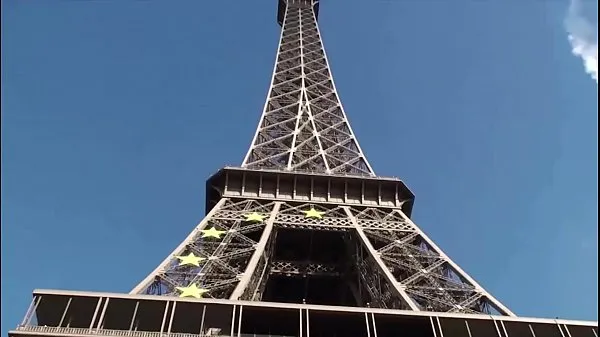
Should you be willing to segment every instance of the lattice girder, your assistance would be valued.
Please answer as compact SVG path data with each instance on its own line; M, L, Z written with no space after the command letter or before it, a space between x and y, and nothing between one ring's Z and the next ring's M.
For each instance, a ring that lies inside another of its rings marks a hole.
M505 314L512 314L471 279L433 244L400 210L405 200L394 194L393 208L369 207L353 207L313 202L313 192L322 194L322 190L311 188L309 194L297 193L295 177L292 201L267 201L272 197L263 195L261 202L251 199L238 201L236 205L256 205L269 217L263 223L245 223L242 213L253 207L231 208L229 199L213 209L201 227L210 225L226 232L221 241L213 243L192 235L173 255L193 253L207 258L201 267L195 268L166 263L154 272L154 279L145 281L145 290L171 296L186 283L195 282L206 288L209 296L224 298L260 300L270 274L284 273L308 275L315 272L327 273L334 271L307 261L273 261L273 248L280 230L336 231L343 236L360 283L354 292L364 291L372 306L401 309L451 311L484 311L490 306ZM311 172L332 175L375 176L353 133L335 87L316 20L313 0L295 0L286 2L285 12L281 18L282 30L270 87L256 133L242 165L243 169ZM367 193L363 192L358 199L353 198L356 188L345 183L343 200L367 200ZM370 187L368 198L378 204L382 202L381 185L376 195ZM253 193L246 194L246 176L242 175L240 196L254 197ZM281 184L276 176L276 190L271 185L268 192L277 198ZM312 209L322 215L317 218L305 216L306 209ZM220 191L236 194L236 189L228 189L227 179ZM262 176L258 181L257 197L262 195ZM375 186L362 180L360 188L365 192L365 186ZM390 202L390 189L386 189L386 202ZM339 195L340 184L336 182L337 190L327 188ZM371 195L380 196L376 201Z
M261 236L265 224L245 220L246 216L251 213L264 214L270 214L275 204L274 202L267 203L250 200L235 201L230 199L222 199L217 205L173 253L162 262L157 269L136 287L132 292L156 295L177 296L181 293L177 288L186 287L192 284L207 290L205 297L226 298L232 293L249 263L257 244L257 238ZM191 254L202 259L198 265L182 264L178 257L185 256ZM222 237L205 237L203 230L214 228L218 231L222 231Z
M471 312L476 311L480 308L494 308L499 314L512 314L466 275L430 241L414 223L400 211L395 209L386 214L382 209L366 209L355 213L358 223L362 226L370 222L370 228L364 230L366 236L376 249L383 262L392 273L396 280L413 301L422 310ZM378 219L383 223L394 222L396 230L384 225L374 229L372 223ZM475 298L479 301L465 302L466 298Z
M283 24L273 77L261 119L251 146L241 167L257 169L265 168L328 173L336 173L375 176L355 138L336 91L322 43L311 1L288 3Z
M277 238L277 228L285 230L297 229L319 231L341 231L349 255L346 260L355 268L359 278L358 291L362 289L373 307L416 310L493 313L512 314L468 276L455 264L398 208L364 207L355 207L309 202L305 203L246 199L224 199L220 201L194 231L157 269L132 292L174 296L179 295L178 288L186 287L193 283L207 290L206 297L259 300L270 275L343 275L344 266L326 265L308 261L273 261L273 248ZM181 266L176 257L190 253L205 258L200 266ZM203 238L200 234L204 229L214 227L223 231L223 237L219 239ZM265 221L246 221L249 213L260 214Z
M294 275L311 276L317 275L322 276L322 275L333 276L337 277L341 276L341 272L337 265L331 265L320 263L311 263L292 261L273 261L270 270L270 274Z
M471 327L481 333L548 335L549 331L566 335L585 327L597 337L597 323L556 320L502 318L493 315L515 315L479 285L445 254L410 219L415 194L399 179L375 176L352 131L334 84L316 20L319 0L279 0L277 17L282 29L270 87L256 133L241 167L224 167L207 181L206 216L179 245L143 280L127 295L120 294L46 290L36 290L25 319L9 336L54 335L83 335L206 336L266 333L276 335L294 334L278 323L286 320L285 326L300 326L300 336L314 328L308 321L317 322L315 331L326 331L325 335L343 335L347 329L324 329L331 310L340 311L338 325L360 328L357 314L364 317L364 332L377 334L377 324L383 325L383 333L392 324L400 331L437 335L461 330L463 335L471 335ZM477 314L485 315L413 314L402 311L371 308ZM210 297L221 301L208 301L172 298L177 297ZM290 320L291 314L299 318L296 325ZM264 322L276 316L275 325ZM345 308L340 305L353 305L364 308ZM272 303L253 304L248 301L263 301Z

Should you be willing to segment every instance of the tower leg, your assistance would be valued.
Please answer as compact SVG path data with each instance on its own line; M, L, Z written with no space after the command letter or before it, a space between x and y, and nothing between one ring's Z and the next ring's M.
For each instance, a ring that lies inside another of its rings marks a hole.
M344 207L345 210L348 216L351 220L361 244L367 249L369 256L366 258L375 262L378 268L377 273L385 279L391 288L388 290L394 291L397 295L401 297L406 307L407 306L412 310L418 311L419 309L417 306L401 287L392 274L387 268L382 260L369 241L363 230L359 225L352 213L348 207ZM359 262L363 264L367 261L364 260ZM364 270L365 273L368 270Z
M268 263L269 258L266 254L265 249L273 231L274 223L277 213L282 203L277 202L272 209L268 219L265 222L265 226L260 239L250 260L247 267L238 284L230 297L231 300L243 299L251 299L253 294L260 283L260 279L264 276Z
M224 298L229 298L236 288L254 253L267 226L262 219L273 214L277 203L250 199L244 199L222 198L185 240L147 277L130 292L135 293L158 295ZM268 238L269 234L263 235Z

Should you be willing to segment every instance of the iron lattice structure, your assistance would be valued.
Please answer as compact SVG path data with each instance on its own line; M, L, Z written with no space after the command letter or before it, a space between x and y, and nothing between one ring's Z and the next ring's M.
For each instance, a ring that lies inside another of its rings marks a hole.
M374 176L373 170L367 161L354 135L340 101L331 74L316 19L314 8L310 1L291 1L284 15L279 46L272 81L263 113L251 146L241 166L249 168L265 168L328 173L356 174Z
M318 0L279 0L279 19L282 29L272 80L264 109L253 141L240 169L226 169L208 181L208 214L186 239L149 275L130 293L172 296L188 296L190 287L201 290L203 297L219 299L305 303L443 312L480 313L513 316L512 312L486 291L447 256L410 219L413 195L400 181L376 177L357 141L337 94L317 24Z
M491 337L598 337L597 322L517 317L481 287L447 256L410 219L415 196L400 179L376 176L359 146L337 95L317 25L318 0L279 0L278 20L282 28L275 68L266 103L254 139L241 167L224 167L207 180L206 216L175 250L128 294L51 290L34 290L30 306L22 322L9 333L10 337L46 336L51 337L113 336L150 337L242 337L246 336L305 337L350 336L387 337Z

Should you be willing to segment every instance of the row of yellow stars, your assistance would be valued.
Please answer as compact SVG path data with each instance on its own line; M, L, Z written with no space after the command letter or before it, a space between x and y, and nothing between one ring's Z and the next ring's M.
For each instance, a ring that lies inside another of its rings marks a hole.
M223 231L217 230L214 226L213 228L200 230L202 233L202 238L213 237L219 239L221 235L228 231ZM245 215L246 221L255 222L263 222L266 216L255 212ZM312 208L307 211L303 211L306 218L322 218L325 212L321 212Z
M205 260L205 258L195 256L192 252L188 256L174 256L180 260L179 266L186 265L190 265L199 266L199 262ZM218 230L214 227L213 228L200 230L202 233L202 238L213 237L219 239L221 235L228 231L224 231ZM264 221L265 216L254 212L246 215L246 221L253 221L260 222ZM308 211L303 211L307 218L322 218L323 213L312 208Z
M214 226L209 229L203 229L199 231L202 233L202 238L213 237L220 240L222 234L228 232L226 231L217 230ZM180 265L191 264L198 266L200 260L195 260L204 258L194 257L190 261L190 256L193 256L193 253L192 253L186 257L182 256L175 256L182 261L181 262ZM246 221L262 222L266 216L265 216L255 212L246 215ZM324 212L316 211L313 207L308 211L304 211L306 218L322 218Z
M188 297L201 298L204 293L208 292L208 289L198 288L196 284L194 283L186 287L175 287L180 293L179 297ZM185 256L174 256L180 260L179 266L186 265L200 266L200 262L206 260L206 258L195 256L193 252L192 252ZM214 227L201 230L202 234L202 238L209 237L213 237L219 239L221 235L227 232L218 230ZM260 214L255 212L246 215L246 221L262 222L266 216ZM306 218L322 218L324 213L311 208L310 210L304 212Z
M306 218L323 218L324 213L326 212L321 212L316 210L313 208L309 209L311 210L306 211L302 211L305 215ZM246 217L245 221L251 221L262 222L266 216L260 214L255 212L245 215Z

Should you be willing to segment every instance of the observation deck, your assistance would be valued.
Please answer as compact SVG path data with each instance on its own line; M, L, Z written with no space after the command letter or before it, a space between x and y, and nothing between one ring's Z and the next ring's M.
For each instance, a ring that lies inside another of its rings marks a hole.
M159 296L51 290L34 290L32 303L23 321L15 330L9 331L9 337L59 336L120 336L143 337L226 337L268 336L275 337L323 337L338 336L367 337L591 337L598 337L598 327L597 322L449 313L443 313L315 305L185 298Z

